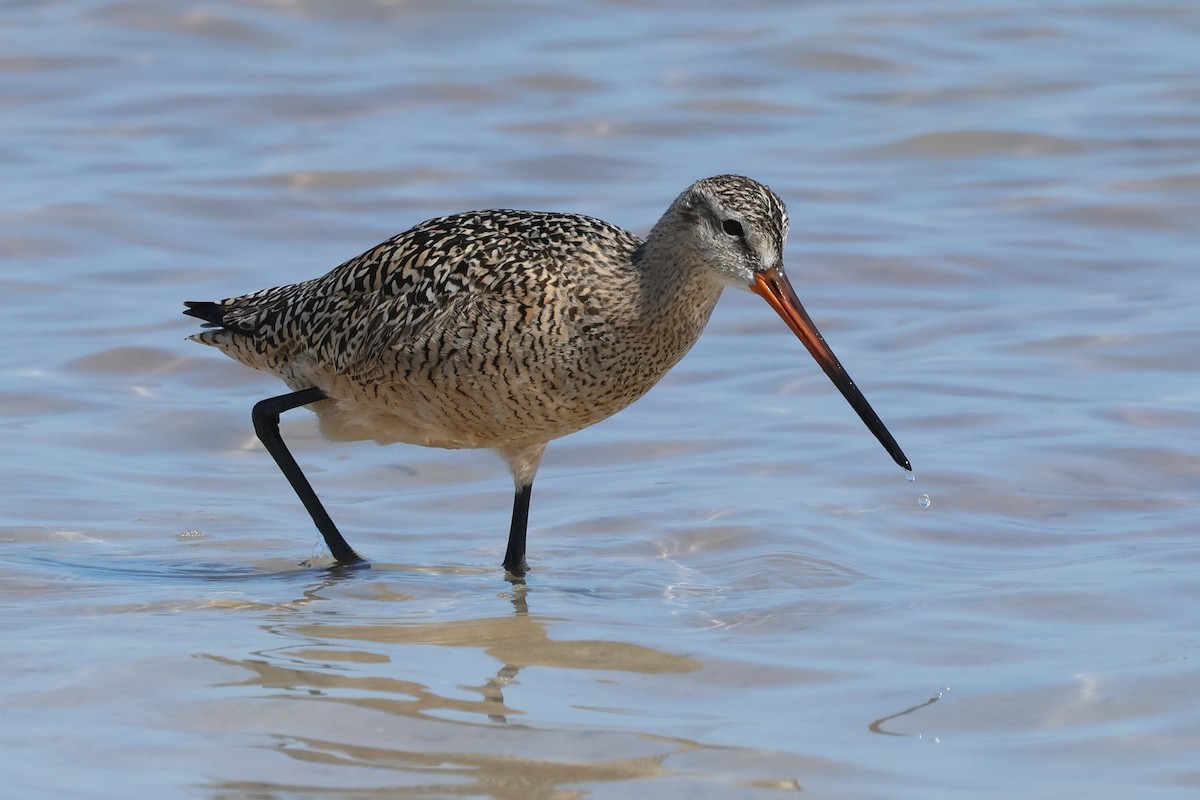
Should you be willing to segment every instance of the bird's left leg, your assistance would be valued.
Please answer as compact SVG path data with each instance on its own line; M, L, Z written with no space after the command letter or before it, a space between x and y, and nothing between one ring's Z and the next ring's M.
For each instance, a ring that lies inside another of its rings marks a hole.
M320 388L312 387L306 389L262 400L255 405L252 412L252 418L256 433L306 508L323 537L333 557L341 564L356 564L364 561L343 538L285 444L279 432L279 420L282 412L304 405L326 399L327 395Z

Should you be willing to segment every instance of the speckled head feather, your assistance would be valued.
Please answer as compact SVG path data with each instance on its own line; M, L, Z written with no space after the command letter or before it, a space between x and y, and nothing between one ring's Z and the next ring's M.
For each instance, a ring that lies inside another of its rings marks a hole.
M707 264L720 278L722 283L746 290L753 282L755 274L781 266L784 245L788 231L788 218L784 202L768 187L752 179L737 175L720 175L697 181L681 193L651 233L651 241L658 235L676 245L693 247L693 258Z
M786 207L781 198L767 186L752 179L737 175L721 175L697 181L688 191L708 193L717 199L722 207L741 221L743 225L759 232L781 253L789 231L789 222Z

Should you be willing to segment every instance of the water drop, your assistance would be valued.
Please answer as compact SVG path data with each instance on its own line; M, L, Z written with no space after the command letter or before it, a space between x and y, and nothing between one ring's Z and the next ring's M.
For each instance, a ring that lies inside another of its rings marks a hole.
M930 497L926 494L922 494L918 499L918 504L923 508L927 508L931 505L931 501Z
M910 470L905 470L905 477L908 482L914 482L916 479L914 471Z

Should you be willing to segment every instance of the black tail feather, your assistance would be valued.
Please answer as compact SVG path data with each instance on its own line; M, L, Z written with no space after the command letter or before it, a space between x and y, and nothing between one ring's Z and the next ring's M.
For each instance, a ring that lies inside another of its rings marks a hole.
M205 328L224 327L225 307L218 303L207 301L184 301L186 307L183 313L205 321Z

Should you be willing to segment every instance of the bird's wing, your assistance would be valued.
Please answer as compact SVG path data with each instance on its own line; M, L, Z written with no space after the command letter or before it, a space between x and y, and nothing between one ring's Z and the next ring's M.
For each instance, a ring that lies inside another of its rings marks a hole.
M423 223L339 268L325 277L328 305L323 316L334 321L342 347L325 354L339 374L363 382L388 382L403 380L415 373L451 372L506 347L506 340L524 336L536 315L531 311L545 304L546 288L555 284L564 256L548 249L528 232L528 212L492 212L442 218Z

